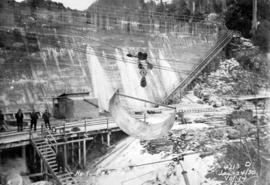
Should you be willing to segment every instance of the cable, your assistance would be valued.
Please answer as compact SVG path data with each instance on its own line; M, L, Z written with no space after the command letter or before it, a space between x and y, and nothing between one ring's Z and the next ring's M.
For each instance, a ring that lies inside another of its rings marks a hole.
M162 16L166 15L164 16L181 17L186 17L193 18L202 19L205 17L201 16L196 16L192 15L192 16L185 15L175 16L174 14L170 14L161 12L154 11L150 11L138 9L130 8L124 7L126 8L121 8L120 11L125 11L134 13L133 12L135 11L136 12L150 14L150 16L155 15ZM89 9L103 9L108 10L108 9L112 10L113 9L115 11L119 11L119 7L117 6L108 6L95 4L91 6L90 5Z
M158 17L160 18L161 17L176 21L181 20L187 21L192 19L193 20L197 21L201 21L205 19L205 17L197 16L191 15L193 16L183 15L174 15L165 13L150 11L146 11L137 9L123 8L119 11L119 7L107 6L103 6L105 5L99 6L95 5L94 7L91 7L86 11L81 14L81 16L74 15L80 13L77 11L72 11L73 15L70 15L71 14L61 12L61 16L65 15L65 16L69 17L73 16L72 17L84 18L88 16L91 11L92 11L95 13L103 13L107 14L110 13L114 15L118 14L122 15L128 13L136 16L147 17L147 16L153 18ZM3 8L1 9L12 10L14 11L16 8L13 9L9 8ZM21 10L19 11L23 11L27 12L27 11L19 9ZM47 12L43 13L46 14L46 13Z
M149 172L147 172L145 173L132 178L122 181L121 180L121 185L125 184L127 182L132 181L136 179L144 176L155 172L157 170L153 170Z
M32 15L28 15L29 11L23 10L18 10L18 12L13 9L5 8L0 9L3 11L10 12L14 13L15 15L30 16L39 15L48 16L48 12L44 12L44 13L40 11L38 12L34 11ZM58 17L63 18L61 19L67 18L76 18L78 22L79 19L81 22L85 22L86 19L89 23L89 21L92 15L91 16L92 11L91 13L90 11L90 17L84 16L78 16L74 15L75 14L74 12L73 15L65 13L62 12L58 14ZM118 14L115 12L113 12L109 9L105 11L107 12L94 12L97 16L105 16L108 18L123 18L123 13L119 14ZM190 19L172 19L171 17L163 16L159 16L157 17L169 20L172 25L172 22L182 21L186 22ZM139 14L132 14L134 11L128 13L133 15L131 16L134 17L142 17L142 14L138 13ZM149 22L148 19L144 21L143 22L141 18L140 20L140 23L145 22ZM144 16L144 17L148 17L147 16ZM148 16L149 17L151 17L152 16ZM104 15L99 15L102 14ZM62 22L61 20L59 21Z
M168 59L164 59L168 61L170 61L168 60L176 62L176 60ZM156 59L158 58L153 58ZM148 23L148 25L149 25L149 24Z
M66 14L62 12L61 12L60 16L62 19L65 18L71 17L72 19L76 18L80 20L75 20L77 21L72 23L75 24L81 21L82 19L84 24L88 22L89 24L89 21L85 22L84 20L90 20L90 16L89 18L84 16L85 17L81 17L74 15ZM2 10L7 11L12 11L15 15L19 14L18 15L22 16L23 11L24 12L29 13L28 11L22 10L15 11L14 9L2 8ZM106 14L108 14L113 17L106 16L109 18L117 18L117 16L115 16L115 12L113 12L110 14L109 14L111 10L109 9L110 10L106 10ZM37 15L39 15L48 16L48 12L43 12L45 13L39 12L33 12ZM208 24L202 23L204 26L209 28L209 22ZM141 20L140 23L142 25L151 25L149 24L143 24ZM165 27L165 25L159 25L159 27ZM33 16L28 14L27 14L24 16ZM174 22L179 22L179 20L174 20ZM216 24L211 24L211 26L216 26ZM158 17L163 17L164 19L164 16L160 16ZM123 17L121 13L121 18ZM64 18L63 15L64 15L66 16ZM61 19L60 22L63 22ZM150 21L146 21L144 22L148 22ZM141 14L137 14L140 15L141 17ZM132 12L134 12L133 10ZM50 21L52 21L51 19ZM56 22L55 20L54 22ZM207 28L206 30L208 30ZM119 16L118 17L119 19Z
M95 53L87 51L86 52L79 49L74 49L76 48L72 49L73 50L77 52L79 52L92 55L95 56L97 56L105 58L114 60L119 61L119 60L122 61L125 63L135 64L137 65L138 63L131 60L127 60L127 59L124 61L123 60L123 59L112 56L105 56L98 54L95 52ZM173 70L171 70L172 68L167 67L154 64L153 65L155 69L158 69L166 71L180 73L181 73L182 75L183 71Z
M105 58L114 60L119 61L119 60L122 61L126 63L136 64L136 65L139 63L132 61L134 60L127 59L124 61L123 60L122 58L118 58L114 56L104 56L103 54L99 54L96 52L85 51L79 48L69 48L72 50L76 52L80 52L85 54L89 54L95 56L97 56ZM172 70L173 68L168 67L155 64L153 64L154 68L166 71L174 72L179 73L181 73L182 75L183 71L179 71L175 69L176 70ZM54 46L58 48L60 45L60 47L68 49L65 44L60 44L58 43L59 46L53 45ZM50 42L46 42L49 44L50 44Z
M179 72L179 73L183 73L183 71L181 71L181 72L176 69L174 70L170 70L174 68L171 67L163 66L155 64L152 64L157 68L162 69L170 71ZM78 49L80 48L76 49L72 48L71 50L74 50L79 52L88 53L86 54L90 53L92 52L86 52L81 50L83 49ZM114 59L113 58L117 60L122 60L122 58L117 58L113 56L112 55L110 59ZM137 62L132 61L134 60L128 59L124 59L132 63L137 64ZM59 44L59 45L65 47L63 48L67 48L65 44ZM190 64L189 62L183 62L183 63L187 63ZM165 59L158 59L160 60L164 60L165 62ZM112 50L108 50L113 52L115 51ZM122 50L121 48L117 48L117 49L121 49ZM102 57L104 57L103 54ZM102 55L97 55L100 56ZM182 64L182 62L180 63Z
M144 31L143 30L143 35L145 35L145 33L153 33L150 31ZM136 37L136 35L141 36L142 34L135 34L134 32L130 32L133 34L131 35L135 35ZM96 26L92 26L91 28L96 29L97 27ZM79 27L75 27L72 29L76 29ZM176 32L174 33L181 33L178 31ZM117 25L119 28L119 24L114 24ZM139 30L135 30L135 32L137 33L139 32L136 32L137 31ZM193 34L189 34L193 36L195 35ZM60 24L58 21L57 24ZM119 33L119 29L118 32L115 33ZM140 33L141 33L140 29L139 31ZM114 33L111 31L110 31L110 32ZM205 33L208 34L208 32ZM67 30L66 28L65 30ZM80 31L82 31L81 29ZM172 33L171 31L170 33ZM63 27L63 24L62 25Z
M170 71L171 71L173 70L170 70L171 68L163 66L159 66L158 65L159 69ZM177 71L176 70L172 72L176 72L181 73L183 72Z
M107 46L121 50L123 49L118 47L114 45L113 45L108 42L102 41L98 41L94 39L86 37L76 35L73 37L82 37L82 39L87 39L94 40L96 42L105 43L106 45ZM169 62L170 63L186 63L190 64L190 62L185 62L181 61L181 62L177 60L165 58L164 59L153 57L147 57L150 59L165 61ZM55 36L55 34L42 34L35 32L28 32L26 33L35 34L39 36ZM64 37L69 37L69 35L63 35L57 34ZM71 42L68 40L64 42L68 42L72 44L76 42ZM31 38L35 38L34 36L32 37L30 37ZM113 50L109 50L109 51L113 51L114 52ZM28 37L29 38L29 35Z
M201 155L205 153L208 153L206 152L188 152L190 153L186 153L178 154L177 157L174 157L170 159L164 160L154 161L156 162L145 163L133 165L129 165L125 167L120 168L108 169L103 169L106 170L112 170L123 169L127 168L131 169L136 167L140 167L150 165L162 163L169 162L176 162L181 160L185 160L184 159L183 157L188 155L201 154Z

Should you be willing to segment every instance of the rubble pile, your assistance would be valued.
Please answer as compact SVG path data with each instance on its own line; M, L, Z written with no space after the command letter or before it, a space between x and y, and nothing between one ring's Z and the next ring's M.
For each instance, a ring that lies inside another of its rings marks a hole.
M163 152L168 154L172 153L177 154L186 153L184 152L191 151L201 153L206 153L221 149L225 145L232 140L237 140L241 137L251 137L256 135L256 127L250 124L249 126L245 125L245 126L239 124L232 127L208 128L204 128L199 130L198 129L194 129L176 130L169 134L167 137L160 139L148 141L141 141L141 144L144 148L147 153L152 154L157 154ZM260 132L264 133L266 128L262 128Z
M173 162L172 162L167 165L166 166L165 170L161 171L154 175L156 176L150 180L148 180L142 184L140 185L165 185L178 184L180 180L181 181L179 177L180 177L181 174L179 174L176 164Z
M141 141L141 144L145 149L148 153L153 154L159 153L161 152L170 153L172 150L173 145L172 141L168 140L168 138L159 138L161 139L157 139L148 141Z
M252 43L250 39L242 38L244 37L235 36L231 43L230 41L229 48L232 56L234 56L238 58L240 57L253 55L259 52L259 48Z
M220 147L220 143L223 139L223 141L227 139L225 134L226 132L222 130L210 130L205 129L201 130L190 130L182 131L181 135L175 134L171 135L170 139L174 142L173 149L173 153L183 153L187 151L192 151L201 153L210 152L214 151Z
M267 87L268 83L267 76L265 71L263 71L267 69L267 63L264 55L258 52L258 48L248 39L240 37L235 37L228 47L231 52L231 58L220 62L218 67L213 71L206 73L202 74L198 77L196 81L196 85L194 89L194 93L196 96L213 105L222 106L224 103L220 96L223 95L231 96L240 95L252 94L256 93L259 89Z
M162 139L147 141L142 141L141 143L142 145L148 153L153 154L157 154L161 152L171 153L171 152L175 154L182 153L187 151L202 152L210 152L216 149L220 146L220 141L224 140L228 140L226 132L226 130L207 129L199 130L190 129L186 129L184 130L179 130L175 131L172 133L170 133L168 137Z
M229 59L231 60L226 60L221 62L219 68L215 71L212 72L207 76L204 75L200 77L199 78L201 82L196 85L194 91L195 95L201 98L203 98L208 95L213 94L222 95L231 94L235 94L235 87L238 86L237 80L239 76L244 73L243 72L239 64L235 59ZM214 100L218 100L218 98L216 97L212 99Z
M256 89L265 88L265 80L254 72L249 71L243 68L236 59L232 58L221 62L217 70L209 73L209 75L202 75L198 78L199 81L194 88L194 95L200 98L204 101L215 106L222 106L225 102L219 97L224 96L232 96L250 94L255 94Z

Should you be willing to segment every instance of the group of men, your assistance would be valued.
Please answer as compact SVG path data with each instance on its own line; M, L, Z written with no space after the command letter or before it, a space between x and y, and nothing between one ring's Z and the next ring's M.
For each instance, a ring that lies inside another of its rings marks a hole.
M64 174L65 172L65 162L64 158L63 149L61 148L57 151L56 156L56 160L58 165L58 169L59 173L61 170ZM18 132L23 131L23 127L24 117L23 113L21 109L19 109L15 115L18 131ZM33 109L31 113L30 114L30 128L32 131L32 127L36 132L38 117L39 119L39 114ZM50 120L51 115L47 109L46 109L44 113L42 115L45 125L46 128L51 129ZM5 122L4 115L1 109L0 112L0 131L5 131L7 130L7 126Z
M18 132L23 131L24 114L23 113L21 109L18 109L17 113L15 115L17 126L17 128ZM36 131L37 125L38 120L39 116L38 112L37 112L33 109L31 113L30 114L30 127L31 131L33 127L34 131ZM45 126L46 128L51 129L50 120L51 115L47 109L46 109L44 113L42 115L42 119L44 120ZM7 129L6 123L5 122L4 115L2 112L2 110L0 110L0 131L6 131Z
M31 113L30 114L30 127L31 131L33 127L34 131L36 131L37 123L39 116L37 112L33 109ZM21 109L19 109L15 116L17 123L18 128L18 132L21 131L23 131L23 121L24 117ZM44 119L45 127L51 129L50 120L51 115L47 109L46 109L44 113L42 115L43 121Z

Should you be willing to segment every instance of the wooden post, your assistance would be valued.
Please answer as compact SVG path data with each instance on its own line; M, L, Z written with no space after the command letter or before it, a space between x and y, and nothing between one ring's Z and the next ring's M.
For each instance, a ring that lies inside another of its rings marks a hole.
M107 146L110 146L111 143L110 138L111 133L110 130L107 134Z
M74 164L75 163L74 158L74 143L71 143L71 156L72 164Z
M85 136L87 132L86 126L87 122L86 124L86 119L85 121L84 126L85 132Z
M81 164L81 141L79 141L78 144L78 156L79 162L78 160L80 166Z
M167 33L168 31L168 25L167 20L164 19L164 28L165 26L164 30L166 30L163 32Z
M68 145L64 144L64 158L65 166L67 166L67 146ZM66 139L65 140L66 142Z
M66 122L64 122L63 125L63 131L65 136L65 131L66 127L65 129L66 125Z
M48 176L47 173L48 175L48 170L46 165L44 165L44 170L45 176L45 180L48 181Z
M26 151L25 146L22 146L22 158L26 159L24 158L26 158Z
M91 23L91 24L95 25L95 13L91 13L91 19L90 17Z
M22 157L26 166L27 166L26 155L26 146L22 146Z
M99 26L98 21L98 16L96 12L95 11L94 18L94 23L96 28L98 29L98 24Z
M36 151L33 147L33 156L35 167L36 165Z
M104 138L102 133L101 135L101 142L103 145L104 142Z
M40 172L43 173L43 161L41 157L40 158Z
M86 141L84 138L83 143L83 158L84 158L83 160L84 164L83 162L83 167L86 168Z
M110 19L108 15L106 15L106 30L108 31L110 28Z
M0 166L2 166L2 155L0 155ZM2 150L0 150L0 154L2 154Z
M193 1L192 4L192 14L194 15L195 14L195 10L196 6L195 5L195 1Z

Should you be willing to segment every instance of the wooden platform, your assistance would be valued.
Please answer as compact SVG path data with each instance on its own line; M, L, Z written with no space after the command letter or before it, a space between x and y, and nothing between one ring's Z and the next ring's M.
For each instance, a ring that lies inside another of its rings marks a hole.
M52 124L52 131L53 135L57 140L62 139L65 135L69 138L76 138L80 136L90 137L100 133L115 132L120 130L116 123L115 123L110 116L106 118L86 119L86 120L70 122L59 126L60 125L54 126L53 122ZM18 132L15 130L0 133L0 149L5 149L10 148L27 145L30 144L30 129L28 128L22 132ZM33 136L37 137L37 136L41 135L41 126L38 126L36 132L32 132ZM135 117L142 120L143 116L141 115L136 115Z
M89 138L101 133L116 132L121 130L116 123L115 123L111 117L101 117L103 118L88 119L60 124L54 123L54 121L51 122L53 136L58 140L62 139L66 136L68 138L89 137ZM23 132L17 132L16 126L12 128L14 129L9 131L4 132L0 132L0 150L10 148L27 145L30 144L30 130L28 125ZM189 105L176 106L175 104L177 112L191 113L208 112L216 112L217 110L212 108L208 106L204 107L198 106L196 103L196 107ZM41 129L40 122L44 121L39 121L36 132L32 131L33 137L37 137L41 135ZM142 114L133 116L138 119L143 119L143 115ZM160 108L152 108L156 111L164 111L164 109Z

